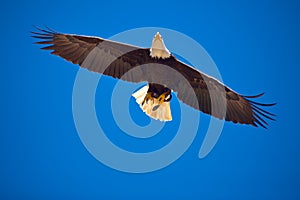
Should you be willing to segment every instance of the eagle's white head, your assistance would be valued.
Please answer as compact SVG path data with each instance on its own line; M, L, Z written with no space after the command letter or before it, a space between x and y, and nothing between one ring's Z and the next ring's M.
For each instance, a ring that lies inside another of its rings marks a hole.
M164 43L161 35L157 32L154 37L152 43L152 45L150 51L150 56L154 58L163 58L161 59L169 58L171 54L169 50L166 47Z

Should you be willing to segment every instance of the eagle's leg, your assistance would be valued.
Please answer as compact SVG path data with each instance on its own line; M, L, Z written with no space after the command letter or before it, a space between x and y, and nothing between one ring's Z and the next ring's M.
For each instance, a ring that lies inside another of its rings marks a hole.
M152 94L148 92L145 97L143 101L142 100L142 105L144 105L144 103L148 103L149 99L150 100L154 101L153 100Z
M163 85L151 83L149 85L145 86L139 90L134 93L132 96L136 98L136 102L140 105L141 109L149 116L155 119L157 119L161 121L171 121L172 119L171 111L170 106L171 94L171 90Z
M155 104L152 109L152 111L156 111L164 102L169 102L171 98L171 90L168 88L162 85L154 83L150 83L149 86L149 88L147 94L151 94L151 96L153 100L154 103L155 101Z
M160 107L158 106L165 102L169 102L170 101L172 97L171 94L171 90L163 85L157 84L151 83L153 84L149 84L149 88L145 97L142 103L143 106L146 101L147 104L149 100L154 101L154 99L157 99L158 101L158 105L154 108Z
M169 102L170 101L172 97L171 92L171 90L169 90L165 92L160 95L158 99L159 103L161 104L165 102Z
M172 91L168 91L162 94L157 98L158 102L158 103L157 105L153 107L153 111L157 110L160 106L161 105L165 102L169 102L171 100L171 96L170 92Z

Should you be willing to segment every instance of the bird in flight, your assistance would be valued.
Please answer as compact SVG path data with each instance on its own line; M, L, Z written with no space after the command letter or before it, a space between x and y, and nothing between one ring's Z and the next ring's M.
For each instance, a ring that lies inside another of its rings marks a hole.
M246 96L239 94L214 78L177 59L167 48L161 35L157 32L154 37L150 48L144 48L105 39L98 37L94 37L71 34L63 34L55 31L49 28L43 29L37 27L37 31L31 32L33 37L41 40L35 44L47 45L40 49L47 50L52 50L51 54L57 55L71 62L89 70L123 80L136 83L141 82L149 83L132 94L139 106L148 116L161 121L168 121L172 120L170 104L173 95L176 93L179 100L188 105L207 114L211 115L217 118L236 123L252 125L256 127L259 126L266 128L267 124L266 119L273 120L275 115L262 108L275 105L275 103L269 104L260 103L252 100L263 95L264 93L253 96Z

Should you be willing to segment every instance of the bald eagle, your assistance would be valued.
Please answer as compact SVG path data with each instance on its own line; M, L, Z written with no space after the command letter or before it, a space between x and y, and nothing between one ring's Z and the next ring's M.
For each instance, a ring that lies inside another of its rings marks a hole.
M132 95L136 100L142 110L150 117L163 121L168 121L172 120L172 116L170 106L170 102L173 93L177 92L177 98L184 103L196 109L220 119L224 119L236 123L253 125L254 127L260 126L265 128L268 124L265 119L274 120L275 115L261 108L261 107L272 106L276 104L265 104L256 102L250 99L261 97L264 93L253 96L245 96L239 94L214 78L180 61L169 51L164 43L162 36L157 32L153 38L151 48L144 48L104 39L99 37L93 37L70 34L63 34L48 28L42 29L37 27L37 31L32 32L32 37L42 39L35 44L48 45L40 48L44 50L52 50L51 54L57 55L88 70L132 82L147 82L148 84L143 87Z

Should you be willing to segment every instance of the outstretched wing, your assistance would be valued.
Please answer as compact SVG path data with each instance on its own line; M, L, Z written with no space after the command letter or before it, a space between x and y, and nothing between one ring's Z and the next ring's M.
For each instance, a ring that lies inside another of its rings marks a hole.
M100 73L131 82L138 82L145 81L165 85L174 91L178 93L178 98L188 105L215 117L236 123L246 124L250 124L255 126L259 125L266 128L267 123L264 118L272 119L274 115L262 109L258 106L271 106L275 104L261 104L248 99L258 97L262 95L252 96L244 96L240 95L215 79L177 60L173 55L169 58L165 59L156 59L151 57L149 48L143 48L103 39L98 37L92 37L58 33L50 29L44 30L38 28L39 32L32 32L33 37L43 40L35 43L40 44L49 45L41 49L48 50L52 50L51 54L57 55L71 62L89 70Z
M37 28L40 32L32 32L32 37L40 39L42 40L34 43L38 44L47 45L49 46L42 47L43 50L52 50L51 54L57 55L75 64L77 64L81 67L86 68L91 71L112 76L116 78L120 78L134 67L146 62L144 58L149 58L144 56L150 53L148 49L103 39L98 37L93 37L59 33L48 28L47 30ZM127 78L127 81L136 82L140 82L141 77L135 77ZM126 80L126 77L122 78Z
M245 124L249 124L257 127L258 125L265 128L268 124L264 118L273 120L275 115L261 108L262 107L267 107L275 105L277 103L269 104L265 104L256 102L249 99L257 98L263 95L265 93L253 96L244 96L237 93L219 81L180 61L175 58L165 61L165 64L179 71L188 81L193 90L191 90L187 87L181 87L180 85L172 83L167 86L178 92L178 98L183 102L191 106L215 117L236 123ZM196 95L196 99L192 97Z

